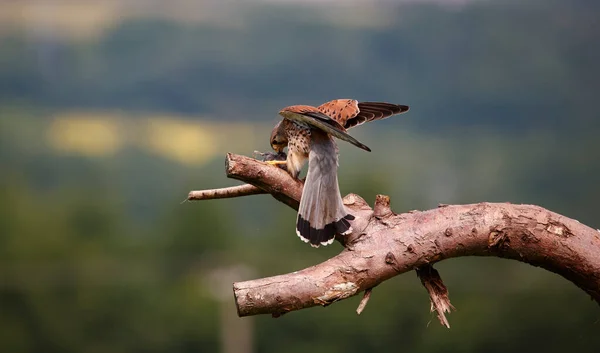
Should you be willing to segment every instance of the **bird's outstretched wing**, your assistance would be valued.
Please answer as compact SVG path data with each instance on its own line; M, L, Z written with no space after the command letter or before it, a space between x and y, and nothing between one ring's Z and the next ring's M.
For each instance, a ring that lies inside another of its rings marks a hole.
M325 114L333 119L346 129L363 124L363 123L387 118L393 115L404 113L410 109L407 105L400 105L382 102L361 102L351 99L337 99L325 103L317 107L318 111Z
M297 105L284 108L278 113L282 116L290 120L300 122L321 130L340 139L348 142L360 148L370 152L370 148L346 133L345 128L338 122L327 115L321 112L315 107L301 105Z

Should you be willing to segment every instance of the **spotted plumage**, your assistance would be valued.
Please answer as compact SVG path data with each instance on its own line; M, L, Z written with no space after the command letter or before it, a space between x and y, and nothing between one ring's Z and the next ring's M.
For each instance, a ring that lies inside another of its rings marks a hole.
M331 244L337 234L349 234L352 230L349 221L355 219L344 207L339 190L337 175L338 159L338 148L332 136L339 138L367 151L370 149L346 133L346 129L362 124L369 121L384 119L390 116L408 111L408 106L376 102L360 102L349 99L339 99L325 103L318 107L303 105L297 105L284 108L279 113L285 118L275 126L271 135L271 147L279 153L288 146L287 158L285 162L288 171L295 179L308 159L309 166L301 199L297 220L296 231L301 239L315 247Z

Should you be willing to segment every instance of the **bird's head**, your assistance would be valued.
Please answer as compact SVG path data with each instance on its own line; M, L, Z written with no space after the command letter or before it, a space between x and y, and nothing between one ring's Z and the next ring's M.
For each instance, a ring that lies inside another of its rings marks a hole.
M280 122L273 128L270 139L270 142L272 149L279 153L283 152L284 148L287 147L288 141L284 130L282 126L282 122Z

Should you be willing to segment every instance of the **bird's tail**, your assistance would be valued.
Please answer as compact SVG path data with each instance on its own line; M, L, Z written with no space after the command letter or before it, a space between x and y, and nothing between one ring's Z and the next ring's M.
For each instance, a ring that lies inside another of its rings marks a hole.
M314 247L331 244L337 234L345 235L353 231L349 221L355 218L346 211L340 194L337 175L337 147L332 139L324 132L313 130L311 137L311 149L309 155L309 166L300 203L297 220L296 231L299 237L304 241L309 243Z

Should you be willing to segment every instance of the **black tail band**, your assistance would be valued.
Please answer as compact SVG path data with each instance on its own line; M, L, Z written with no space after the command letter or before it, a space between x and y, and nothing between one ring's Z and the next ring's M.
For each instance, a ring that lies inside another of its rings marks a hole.
M296 229L299 237L315 246L331 244L336 234L346 234L351 228L349 221L355 219L354 215L349 214L337 221L331 222L321 229L317 229L310 225L310 223L299 215L298 216Z

